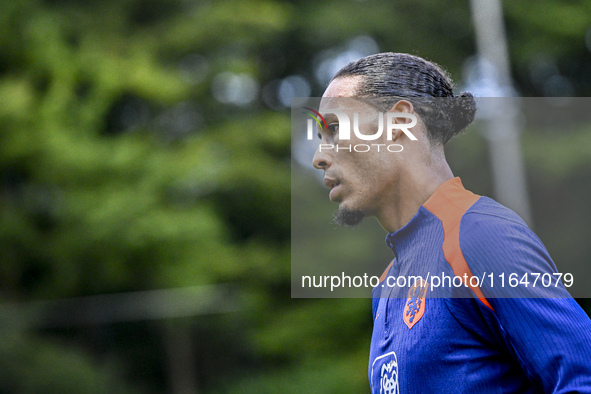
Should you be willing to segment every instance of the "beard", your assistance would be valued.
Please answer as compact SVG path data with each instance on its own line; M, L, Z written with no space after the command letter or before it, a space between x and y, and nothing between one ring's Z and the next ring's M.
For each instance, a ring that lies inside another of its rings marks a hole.
M350 228L354 227L361 223L365 216L363 212L359 210L355 210L344 208L339 208L333 215L333 222L338 225L344 226Z

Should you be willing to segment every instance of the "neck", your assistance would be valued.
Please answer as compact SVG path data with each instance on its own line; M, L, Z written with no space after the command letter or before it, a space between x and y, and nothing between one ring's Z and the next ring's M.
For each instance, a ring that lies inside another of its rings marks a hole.
M381 226L390 233L397 231L409 222L419 209L435 191L440 185L454 176L448 164L443 156L437 158L437 160L433 160L428 166L415 166L412 171L404 171L399 178L399 180L395 186L394 197L385 205L381 211L375 214Z

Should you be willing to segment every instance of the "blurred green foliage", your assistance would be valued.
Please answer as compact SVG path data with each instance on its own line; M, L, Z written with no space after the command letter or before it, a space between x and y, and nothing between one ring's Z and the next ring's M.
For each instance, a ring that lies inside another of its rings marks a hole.
M308 81L311 95L321 95L325 85L316 75L324 61L343 53L355 38L370 37L379 50L415 53L445 65L460 83L465 62L475 52L470 10L466 1L309 1L249 0L243 1L149 0L22 0L0 2L0 298L6 302L55 299L105 293L232 282L244 289L242 312L184 319L192 333L196 381L203 392L361 392L367 389L366 368L371 325L369 300L290 300L290 159L289 113L276 93L286 77L297 75ZM170 386L160 325L140 322L3 334L0 346L0 392L113 392L114 388L160 393ZM542 95L565 91L582 96L591 94L591 6L586 2L543 1L505 2L506 20L515 82L522 95ZM583 196L588 196L589 156L578 148L589 140L589 134L569 137L567 145L549 144L549 136L527 135L526 146L537 225L555 259L589 258L591 251L568 241L568 235L550 220L572 211L564 226L584 230L591 215ZM450 159L458 173L483 193L491 190L484 145L477 135L462 137L450 147ZM540 152L548 152L559 164L546 170ZM571 203L567 210L553 205L564 193ZM573 147L580 152L576 160L568 152ZM561 91L547 81L561 80ZM553 215L544 215L550 205Z
M13 333L9 335L3 335L0 344L0 379L2 386L2 392L11 393L61 393L65 392L74 393L135 393L139 392L123 382L115 368L117 364L112 362L108 364L101 364L78 351L70 349L71 345L63 345L49 344L44 341L24 335Z

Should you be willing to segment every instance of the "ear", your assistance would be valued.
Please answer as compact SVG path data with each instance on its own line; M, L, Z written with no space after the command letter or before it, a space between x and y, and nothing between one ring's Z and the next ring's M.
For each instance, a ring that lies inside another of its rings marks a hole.
M405 113L414 114L414 107L412 103L406 100L400 100L393 105L388 112ZM403 134L402 129L394 129L392 132L392 141L398 140ZM410 119L402 117L395 117L395 124L405 124L410 122Z
M414 113L414 108L412 103L406 100L401 100L397 102L396 102L389 111L390 112L397 112Z

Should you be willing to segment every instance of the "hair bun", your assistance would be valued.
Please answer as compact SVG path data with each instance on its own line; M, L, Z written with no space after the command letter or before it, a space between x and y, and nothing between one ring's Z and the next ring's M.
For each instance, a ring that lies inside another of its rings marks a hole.
M453 103L450 108L451 112L453 128L452 129L452 133L449 137L459 134L467 128L471 124L475 117L476 109L476 103L471 92L461 92L459 96L456 96L452 99Z

